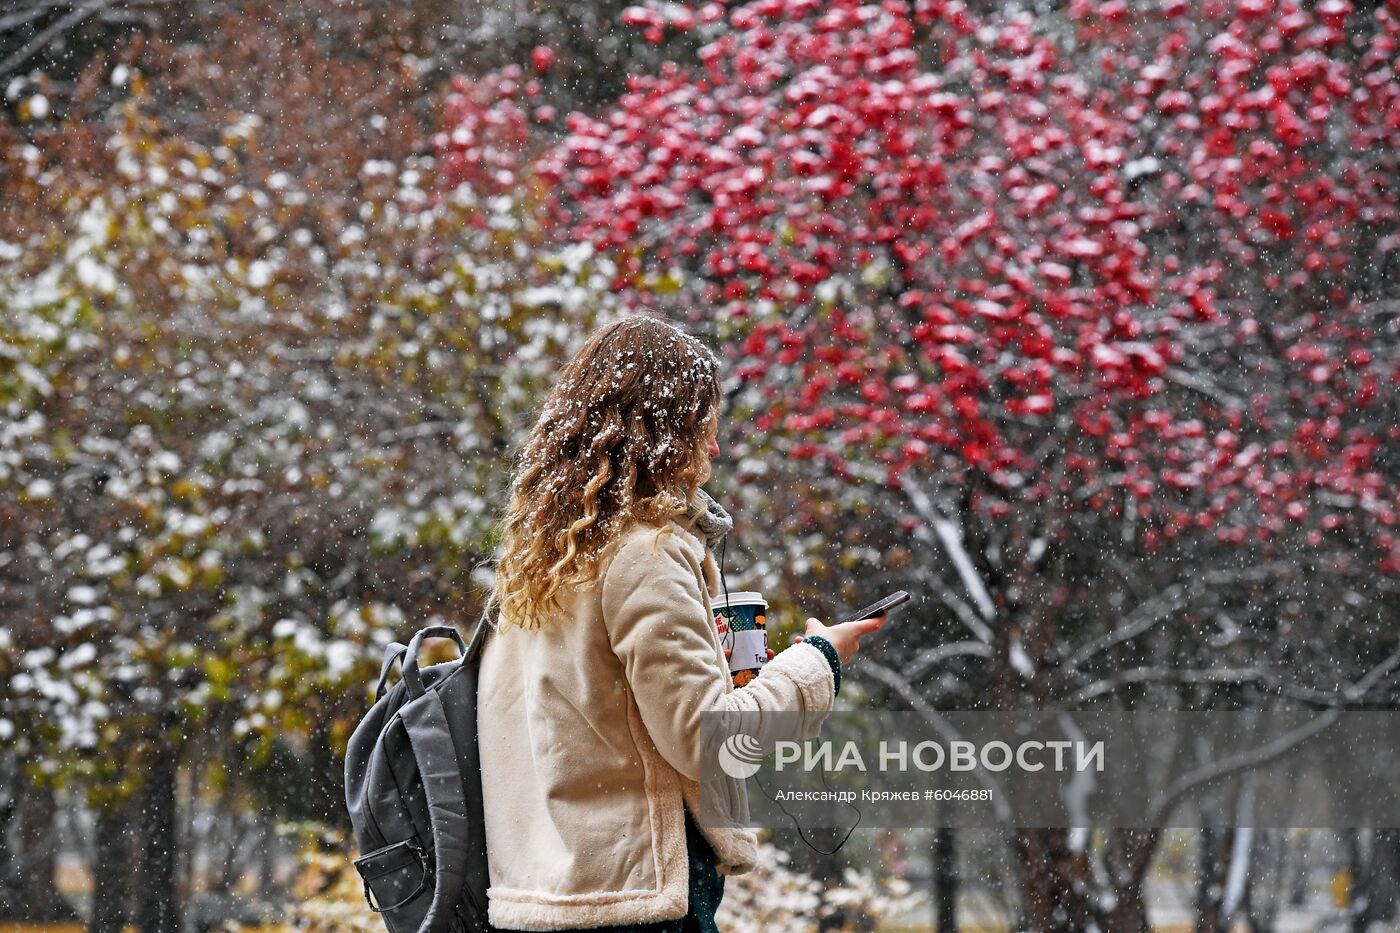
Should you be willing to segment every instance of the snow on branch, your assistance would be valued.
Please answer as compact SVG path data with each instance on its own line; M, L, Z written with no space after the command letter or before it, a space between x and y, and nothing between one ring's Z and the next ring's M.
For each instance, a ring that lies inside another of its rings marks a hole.
M934 531L948 555L979 611L984 621L991 622L995 616L995 607L986 587L973 562L963 545L960 525L936 507L926 492L905 475L900 478L900 486L916 512Z
M1287 562L1277 561L1262 565L1236 570L1216 571L1198 575L1185 582L1174 583L1142 602L1128 617L1124 624L1084 646L1068 660L1067 669L1075 670L1095 655L1147 632L1159 623L1169 618L1173 612L1184 608L1209 587L1266 579L1271 576L1296 570L1296 566Z
M904 676L913 681L922 677L931 669L946 660L957 657L975 657L988 658L992 656L993 651L990 645L981 641L960 641L939 645L925 650L915 657L904 671Z
M1233 685L1251 683L1277 691L1280 695L1307 702L1331 705L1338 700L1339 694L1318 690L1283 680L1274 672L1255 667L1203 669L1175 669L1159 667L1140 667L1121 671L1113 676L1099 680L1075 692L1064 700L1064 705L1071 706L1115 692L1123 687L1153 683L1171 685L1198 684L1228 684Z

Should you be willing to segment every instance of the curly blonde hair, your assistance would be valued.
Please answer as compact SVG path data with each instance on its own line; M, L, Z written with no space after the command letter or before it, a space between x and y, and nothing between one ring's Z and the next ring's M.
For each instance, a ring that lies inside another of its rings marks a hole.
M685 511L710 472L705 446L716 427L720 400L717 357L697 339L661 319L634 314L609 323L592 334L559 375L519 453L503 527L502 548L485 611L499 610L497 625L537 629L551 611L560 610L560 590L585 586L594 581L608 547L635 519L664 526L666 518Z

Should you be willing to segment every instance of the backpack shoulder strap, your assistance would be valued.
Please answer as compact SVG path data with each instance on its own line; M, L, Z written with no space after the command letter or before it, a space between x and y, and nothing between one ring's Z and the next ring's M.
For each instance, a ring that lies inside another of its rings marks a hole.
M484 612L474 631L469 644L464 654L464 664L472 664L476 663L485 641L487 630L491 628L491 622L487 612Z
M377 686L374 694L376 703L385 693L387 678L395 661L401 659L407 651L407 646L397 642L386 645Z
M467 848L467 809L456 750L453 743L445 709L437 690L429 689L400 710L399 715L408 736L422 781L429 813L434 852L435 874L432 902L418 929L422 931L446 930L466 876Z

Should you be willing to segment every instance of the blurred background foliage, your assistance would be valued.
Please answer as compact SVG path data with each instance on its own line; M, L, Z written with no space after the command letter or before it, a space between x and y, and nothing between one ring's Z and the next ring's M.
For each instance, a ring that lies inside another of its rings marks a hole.
M345 873L340 757L386 644L427 623L474 624L515 445L555 371L596 324L642 308L667 314L704 337L727 359L723 455L711 488L740 522L728 552L730 585L767 593L777 648L806 615L829 616L897 586L919 593L891 638L853 668L848 702L896 708L1009 708L1052 704L1231 709L1280 704L1394 706L1398 545L1395 4L1247 4L632 3L15 0L0 18L0 577L0 902L13 917L162 932L235 912L240 897L292 903L338 928L369 922ZM1024 929L1142 929L1148 867L1177 858L1160 834L943 833L928 836L924 877L944 927L971 887L992 891ZM726 893L734 923L758 922L773 887L807 890L801 913L761 922L873 929L902 869L868 837L830 859L777 832L787 864ZM1196 836L1197 929L1223 929L1230 860L1298 851L1286 833L1243 849L1231 835ZM1349 849L1358 923L1393 904L1397 840L1381 830ZM285 868L299 848L318 894L309 907ZM77 911L60 855L85 866Z

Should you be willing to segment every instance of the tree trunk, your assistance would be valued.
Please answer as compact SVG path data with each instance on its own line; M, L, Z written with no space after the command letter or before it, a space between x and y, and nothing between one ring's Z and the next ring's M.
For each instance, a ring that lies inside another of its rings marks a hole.
M1259 926L1255 923L1254 912L1254 900L1258 841L1256 837L1251 847L1242 853L1237 853L1246 861L1243 870L1243 888L1240 901L1230 920L1233 924L1234 917L1243 916L1252 933L1259 933ZM1253 833L1257 835L1257 830L1244 830ZM1236 870L1232 865L1232 872Z
M134 865L133 808L129 799L119 803L110 801L96 807L96 843L93 869L93 894L91 916L87 927L88 933L120 933L130 919L134 891L132 880Z
M281 892L276 890L276 860L279 849L279 843L271 817L264 813L259 816L259 825L261 836L260 854L258 864L258 886L261 898L275 902L281 899Z
M79 921L75 908L65 900L56 887L55 870L58 847L55 823L56 807L52 790L25 785L21 777L18 807L19 815L18 852L19 872L16 885L21 919L36 923L69 923Z
M1197 918L1196 933L1221 933L1221 910L1229 861L1223 855L1233 849L1233 829L1218 830L1204 827L1200 832L1196 910Z
M1022 876L1022 884L1025 901L1022 908L1022 917L1017 929L1021 931L1032 930L1047 930L1052 906L1051 887L1048 858L1045 853L1042 834L1033 830L1021 830L1014 833L1014 847Z
M0 919L19 919L18 880L19 868L15 852L8 842L17 823L20 776L16 756L8 754L0 757Z
M932 857L936 930L940 933L949 933L957 930L956 897L958 884L954 830L948 827L942 827L934 830Z
M1400 900L1400 829L1390 828L1377 828L1373 833L1372 856L1372 895L1370 920L1388 922L1396 919L1397 905Z
M315 722L310 740L310 754L312 766L313 808L313 818L329 825L348 831L350 827L348 812L343 804L345 798L344 785L344 763L335 754L329 729L330 717Z
M1263 864L1265 858L1264 851L1272 861L1272 869L1267 875L1272 880L1265 895L1265 887L1261 884L1254 889L1258 895L1252 902L1253 911L1250 917L1251 933L1274 933L1285 890L1289 851L1288 830L1265 830L1260 833L1260 845L1263 851L1259 857L1259 864Z
M1059 829L1021 829L1015 831L1016 848L1021 870L1026 900L1020 929L1042 933L1076 933L1089 927L1091 914L1087 896L1091 883L1086 854L1071 851L1067 845L1066 831Z
M1396 849L1400 844L1400 834L1395 829L1377 828L1371 832L1368 851L1363 851L1360 831L1353 831L1350 836L1351 870L1351 886L1350 906L1352 918L1352 929L1364 933L1375 923L1393 920L1396 912L1397 881L1400 877L1400 853Z
M1310 832L1305 831L1298 840L1296 848L1290 847L1290 870L1288 876L1288 895L1287 902L1290 907L1300 908L1306 903L1308 892L1308 870L1311 863L1311 845L1312 837Z
M1369 871L1362 848L1361 830L1352 829L1347 834L1350 880L1348 888L1348 908L1351 918L1351 933L1367 933L1370 896L1370 884Z
M182 923L178 871L177 771L178 767L178 748L172 727L161 730L159 742L153 747L148 765L147 783L141 795L141 810L138 826L138 843L141 861L141 895L136 914L136 924L141 933L181 933Z
M1109 876L1115 880L1114 905L1105 919L1104 927L1110 933L1150 933L1143 892L1149 866L1160 840L1160 831L1155 829L1121 829L1113 831L1110 837L1109 863Z

